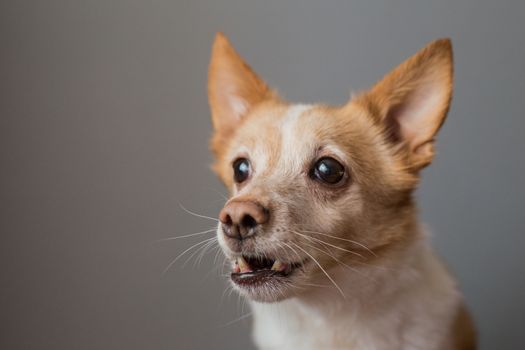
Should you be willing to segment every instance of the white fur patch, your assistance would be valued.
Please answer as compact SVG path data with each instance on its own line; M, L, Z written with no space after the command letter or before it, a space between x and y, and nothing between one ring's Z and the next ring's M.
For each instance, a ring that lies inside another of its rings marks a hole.
M426 242L418 242L397 262L392 261L388 269L363 268L363 273L374 280L374 284L366 283L358 276L334 269L330 272L347 294L347 299L342 299L330 289L321 289L316 298L293 298L277 303L267 304L251 302L254 313L254 339L260 349L278 349L301 350L334 349L391 350L439 350L451 348L451 325L460 301L460 296L452 279L440 262L430 250ZM399 273L393 274L390 268L394 269Z
M307 111L312 108L310 105L297 104L299 105L290 106L280 126L282 142L281 153L281 168L286 172L297 173L304 159L307 154L306 150L302 149L305 144L303 135L299 135L298 128L300 121L300 117Z

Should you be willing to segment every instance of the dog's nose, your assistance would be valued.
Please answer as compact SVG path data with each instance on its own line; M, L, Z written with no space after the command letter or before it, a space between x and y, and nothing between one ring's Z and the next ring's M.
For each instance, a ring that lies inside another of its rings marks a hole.
M222 209L219 215L219 220L221 221L223 230L226 236L240 240L247 238L255 234L256 227L267 222L269 217L269 211L259 203L254 201L231 201Z

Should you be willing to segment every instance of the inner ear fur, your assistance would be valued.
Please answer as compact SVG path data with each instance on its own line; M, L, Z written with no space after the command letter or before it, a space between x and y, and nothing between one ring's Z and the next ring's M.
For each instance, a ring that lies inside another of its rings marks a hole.
M214 129L216 133L228 134L234 130L245 116L254 106L268 98L272 98L274 94L265 83L240 56L233 47L227 37L221 33L217 33L213 44L209 67L208 82L208 95Z
M352 101L360 104L367 108L372 116L382 126L386 139L399 149L404 151L408 167L417 171L429 164L432 160L434 155L434 143L436 134L445 120L450 104L452 93L453 79L452 47L449 39L440 39L431 43L394 69L368 91L360 95Z

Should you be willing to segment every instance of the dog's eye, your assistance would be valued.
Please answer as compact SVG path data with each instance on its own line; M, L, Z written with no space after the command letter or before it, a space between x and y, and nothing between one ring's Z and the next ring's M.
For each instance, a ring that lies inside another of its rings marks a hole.
M234 175L234 179L236 183L241 183L243 182L249 177L250 173L250 165L249 161L245 158L240 158L236 160L235 160L233 164Z
M345 169L343 165L336 160L329 157L325 157L318 160L315 164L312 170L311 175L312 177L328 184L334 185L340 182L343 178L345 173Z

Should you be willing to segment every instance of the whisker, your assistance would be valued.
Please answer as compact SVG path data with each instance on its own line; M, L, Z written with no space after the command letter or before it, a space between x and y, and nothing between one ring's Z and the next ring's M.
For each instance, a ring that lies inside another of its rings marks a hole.
M286 251L282 246L282 245L286 245L298 258L298 262L300 262L304 260L304 258L300 256L296 250L292 247L284 242L279 242L279 247L283 249L286 253Z
M312 283L302 283L303 285L308 286L323 288L331 287L331 285L314 284Z
M368 267L371 267L376 269L394 272L399 272L399 270L382 266L378 266L357 260L353 260L353 263L361 265ZM311 242L315 244L317 242L312 242L311 238L312 239L316 239L314 237L304 236L306 238ZM328 243L317 239L317 240L323 244L325 244L329 245ZM305 232L309 232L322 234L323 233L311 231L302 231ZM295 231L291 231L289 232L300 234L299 232ZM376 281L372 279L369 279L375 283L377 283L377 281ZM375 255L377 258L377 255L371 251L369 252ZM333 259L333 255L328 255L331 256ZM333 237L336 238L338 237Z
M356 255L360 257L364 257L361 254L354 252L338 246L334 245L331 244L322 240L318 239L317 238L308 236L296 231L291 231L294 233L299 234L299 235L308 239L312 239L319 242L323 244L325 244L336 249L340 250Z
M322 271L327 277L334 285L345 299L346 299L346 296L342 290L333 279L326 271L318 261L310 254L305 250L298 245L293 242L289 242L292 244L302 251L311 258Z
M231 285L227 285L225 289L224 289L220 299L219 303L217 307L218 312L223 305L226 295L226 293L234 289L233 288Z
M339 259L333 255L324 250L311 245L304 243L310 247L319 251L330 257L339 264L358 274L374 283L377 283L377 281L368 276L358 269L354 268L347 264L343 262Z
M216 237L212 237L204 240L193 245L185 250L174 259L165 269L162 273L163 276L181 257L192 249L198 246L210 241L210 240L217 239Z
M217 244L217 241L213 241L213 240L204 245L205 248L201 251L201 252L197 258L195 264L197 267L201 265L203 257L208 251L211 248L216 244Z
M227 275L223 275L219 270L223 267L222 264L218 264L215 262L213 267L207 272L203 279L203 281L207 280L211 275L212 273L217 272L217 274L218 276L227 277ZM217 249L217 252L220 252L220 245L219 247L218 245L214 248ZM216 256L215 260L217 260L218 253Z
M324 233L318 232L316 231L302 230L302 232L307 233L312 233L321 235L335 239L344 241L357 245L361 247L373 255L377 257L377 255L369 248L365 245L356 241L331 235Z
M220 253L221 253L221 250L219 245L216 246L217 250L213 261L214 266L217 265L217 261Z
M225 201L229 201L228 200L227 196L226 196L221 192L220 191L215 189L215 188L208 187L208 189L209 189L215 192L221 196Z
M215 239L211 239L203 245L202 245L198 248L188 257L184 263L183 262L182 268L184 268L191 259L194 256L200 252L205 251L208 246L209 248L209 245L215 243ZM195 261L194 267L196 267L196 263ZM213 237L211 238L215 238L217 237Z
M380 266L373 264L368 263L355 260L357 261L353 261L353 263L362 265L368 268L369 268L377 270L388 271L394 273L399 273L400 271L399 269L393 268L386 266Z
M231 296L235 291L236 290L232 287L229 291L228 296L229 299Z
M303 261L304 259L298 252L297 254L297 250L293 249L294 248L285 242L279 242L279 244L284 251L286 252L286 249L282 248L283 243L286 246L299 258L298 261L299 262ZM290 243L292 243L291 241Z
M186 234L186 235L170 237L161 239L154 241L155 242L161 242L165 241L174 240L182 238L194 237L194 236L206 234L212 232L214 232L218 229L215 227L208 230L190 234Z
M198 214L187 209L180 203L179 202L179 206L187 213L194 216L201 218L212 220L218 222L219 222L219 220L215 218L208 216L200 214Z

